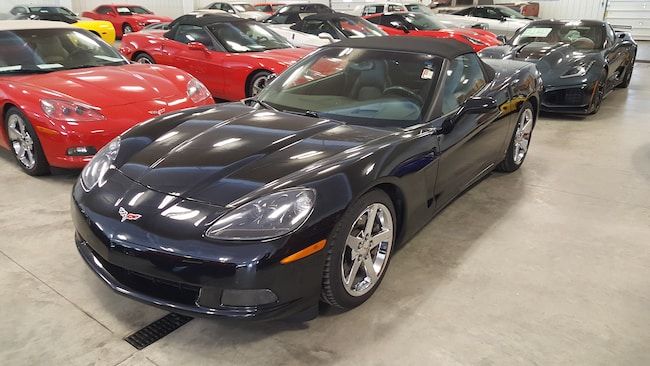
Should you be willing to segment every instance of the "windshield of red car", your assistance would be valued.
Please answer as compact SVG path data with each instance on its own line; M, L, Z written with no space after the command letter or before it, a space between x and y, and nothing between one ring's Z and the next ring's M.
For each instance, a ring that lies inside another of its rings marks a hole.
M537 23L531 24L518 31L509 43L514 46L517 46L534 42L540 42L552 44L561 43L571 44L582 50L589 50L600 49L604 46L605 36L603 26L589 25L579 22L570 22L568 23Z
M422 122L433 98L432 94L441 70L442 59L428 54L382 50L326 47L299 62L282 73L258 95L258 100L267 105L279 110L333 119L353 124L380 127L399 127L404 128Z
M352 38L359 38L371 36L381 36L388 35L373 24L364 19L360 18L345 17L331 21L345 36Z
M20 73L24 74L49 72L53 71L101 66L123 65L128 62L112 47L85 31L73 29L33 29L31 30L0 31L0 75Z
M439 30L445 28L443 24L439 22L432 16L427 14L421 13L409 13L403 15L405 21L412 25L415 29L420 30Z
M247 52L258 52L275 49L290 48L294 47L288 41L262 24L252 21L235 21L233 22L225 22L212 24L208 28L222 45L230 52L236 53Z
M117 7L117 12L121 15L142 14L153 14L152 12L145 8L140 6L120 6L122 7Z

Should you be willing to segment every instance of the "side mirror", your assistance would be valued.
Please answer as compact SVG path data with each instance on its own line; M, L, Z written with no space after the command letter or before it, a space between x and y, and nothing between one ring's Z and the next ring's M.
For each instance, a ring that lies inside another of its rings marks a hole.
M504 35L499 35L497 36L497 40L499 40L502 44L506 44L508 40L506 36Z
M507 18L505 16L501 16L503 17L500 17L499 21L502 22L506 22L507 20Z
M331 34L323 32L321 33L319 33L318 36L320 39L329 40L330 42L334 42L334 38Z
M206 52L208 51L207 47L202 43L198 42L189 42L187 45L189 50L201 51Z
M401 24L399 27L403 32L407 34L411 32L410 31L405 25Z
M495 99L491 97L472 97L466 101L459 111L459 114L467 113L470 114L490 113L498 108L497 103Z

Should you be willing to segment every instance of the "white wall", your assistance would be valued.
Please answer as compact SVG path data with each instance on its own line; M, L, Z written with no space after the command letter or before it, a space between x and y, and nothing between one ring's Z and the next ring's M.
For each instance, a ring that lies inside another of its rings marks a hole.
M71 8L71 0L0 0L0 13L8 13L14 6L19 5L31 5L35 6L44 5L57 5L66 7Z
M534 0L540 3L540 18L573 19L594 19L603 20L605 7L607 0ZM513 0L495 0L494 3L506 3L519 2Z
M124 3L130 3L143 6L157 14L173 17L177 17L185 13L183 8L184 2L183 0L139 0L135 1L121 1ZM105 0L70 0L72 4L71 5L72 10L78 13L95 9L97 6L107 4L118 2L119 1Z

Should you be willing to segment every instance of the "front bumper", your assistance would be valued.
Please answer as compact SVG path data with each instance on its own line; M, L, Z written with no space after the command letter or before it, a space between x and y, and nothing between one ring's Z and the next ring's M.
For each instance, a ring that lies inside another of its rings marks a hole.
M592 110L592 101L595 91L596 83L587 83L583 84L564 86L546 86L542 95L541 106L542 111L571 114L589 114Z
M234 243L223 244L190 239L172 238L150 232L140 234L141 230L129 229L130 222L121 223L119 219L90 219L100 217L73 199L71 209L76 232L75 239L78 250L89 267L113 290L127 297L171 311L193 316L218 316L232 318L270 320L307 312L317 307L319 300L324 250L295 262L283 265L279 261L286 253L286 239L279 243L240 244ZM232 305L233 296L246 301L263 298L262 303ZM78 183L75 188L76 194L80 189Z

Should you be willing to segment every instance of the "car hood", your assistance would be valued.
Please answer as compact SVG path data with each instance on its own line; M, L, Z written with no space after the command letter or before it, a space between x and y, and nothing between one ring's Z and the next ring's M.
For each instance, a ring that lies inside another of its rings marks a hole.
M88 103L98 107L109 107L129 104L161 98L168 98L176 95L185 96L187 81L182 82L176 77L186 78L186 74L182 74L177 70L169 67L132 64L121 66L113 66L57 71L45 74L40 74L16 77L16 80L57 97L68 97Z
M311 49L299 48L285 48L283 49L279 49L269 50L261 52L256 52L246 53L244 54L256 58L271 59L283 65L288 67L296 62L300 59L304 57L312 51Z
M155 134L149 133L145 139L137 129L123 136L121 151L136 151L123 163L117 162L120 171L129 178L153 190L188 199L220 206L225 206L269 185L276 189L300 185L302 174L335 174L334 170L345 163L345 158L352 154L361 154L362 150L375 151L384 138L394 135L394 131L349 125L333 121L266 110L256 110L239 103L229 103L217 106L203 112L160 123L152 122L150 127L160 132Z
M240 12L238 13L240 17L247 18L257 20L263 20L269 17L270 16L268 13L256 11L246 11L244 12Z
M565 43L557 43L533 42L524 45L516 46L505 45L505 46L490 47L483 50L479 53L482 57L499 59L508 59L532 62L537 64L537 68L544 75L546 71L553 69L557 70L570 67L576 63L591 58L599 53L596 51L590 51L580 50L569 44Z

